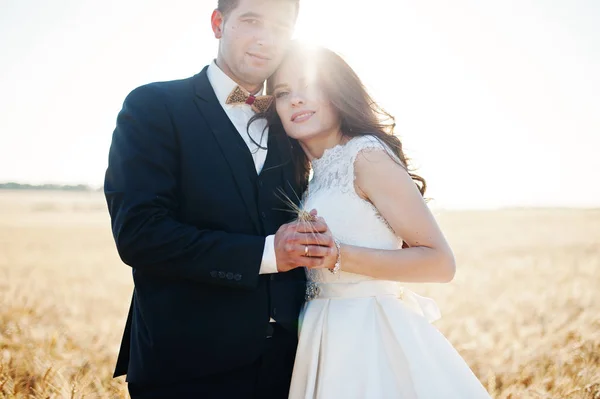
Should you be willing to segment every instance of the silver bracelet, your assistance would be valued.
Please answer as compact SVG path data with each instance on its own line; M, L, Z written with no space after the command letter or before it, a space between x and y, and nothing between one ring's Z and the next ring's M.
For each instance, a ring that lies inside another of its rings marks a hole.
M334 237L334 242L337 249L337 260L332 269L329 269L332 274L335 274L339 272L341 268L341 245L339 241L339 240Z

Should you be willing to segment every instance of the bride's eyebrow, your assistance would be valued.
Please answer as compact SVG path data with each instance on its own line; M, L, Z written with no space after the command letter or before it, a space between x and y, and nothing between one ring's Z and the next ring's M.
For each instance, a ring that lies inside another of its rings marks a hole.
M284 83L282 84L278 84L274 86L273 91L277 90L279 88L283 88L288 86L288 85Z

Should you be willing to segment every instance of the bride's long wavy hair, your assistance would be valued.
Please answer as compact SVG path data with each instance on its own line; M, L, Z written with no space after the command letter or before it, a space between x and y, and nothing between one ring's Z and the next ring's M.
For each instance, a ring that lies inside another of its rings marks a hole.
M420 192L424 196L427 186L425 179L414 173L404 152L402 142L394 133L395 119L373 100L360 79L350 66L338 54L324 47L309 47L295 40L291 45L284 61L289 61L304 65L316 74L316 82L322 89L336 111L340 118L342 134L350 138L358 136L369 135L374 136L390 149L398 158L416 184ZM297 141L288 137L290 144L292 161L295 165L296 180L300 187L305 187L310 171L310 164L306 155ZM276 112L274 101L271 107L263 114L258 114L250 120L249 124L260 118L266 118L268 126L283 125ZM267 94L273 94L274 80L272 76L267 82Z

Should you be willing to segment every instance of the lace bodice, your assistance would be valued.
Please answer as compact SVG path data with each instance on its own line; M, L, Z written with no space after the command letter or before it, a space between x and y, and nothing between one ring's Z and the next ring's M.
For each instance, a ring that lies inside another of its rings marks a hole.
M358 136L345 143L326 150L321 158L312 160L313 176L309 183L302 205L305 210L317 209L319 216L324 218L333 234L341 243L365 247L381 249L398 249L401 245L401 240L394 232L372 204L359 196L356 192L354 185L355 178L354 164L358 154L362 153L368 159L370 151L385 151L394 156L375 136ZM370 277L343 272L343 258L342 261L342 271L334 275L327 270L308 270L308 281L319 282L355 282L373 279Z

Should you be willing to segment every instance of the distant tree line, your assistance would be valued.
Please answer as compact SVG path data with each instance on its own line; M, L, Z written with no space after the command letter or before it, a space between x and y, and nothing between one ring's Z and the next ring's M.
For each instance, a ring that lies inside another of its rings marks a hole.
M0 183L0 189L15 190L48 190L71 191L98 191L98 190L87 185L80 184L78 185L68 185L46 184L38 185L24 184L13 182L9 182L5 183Z

